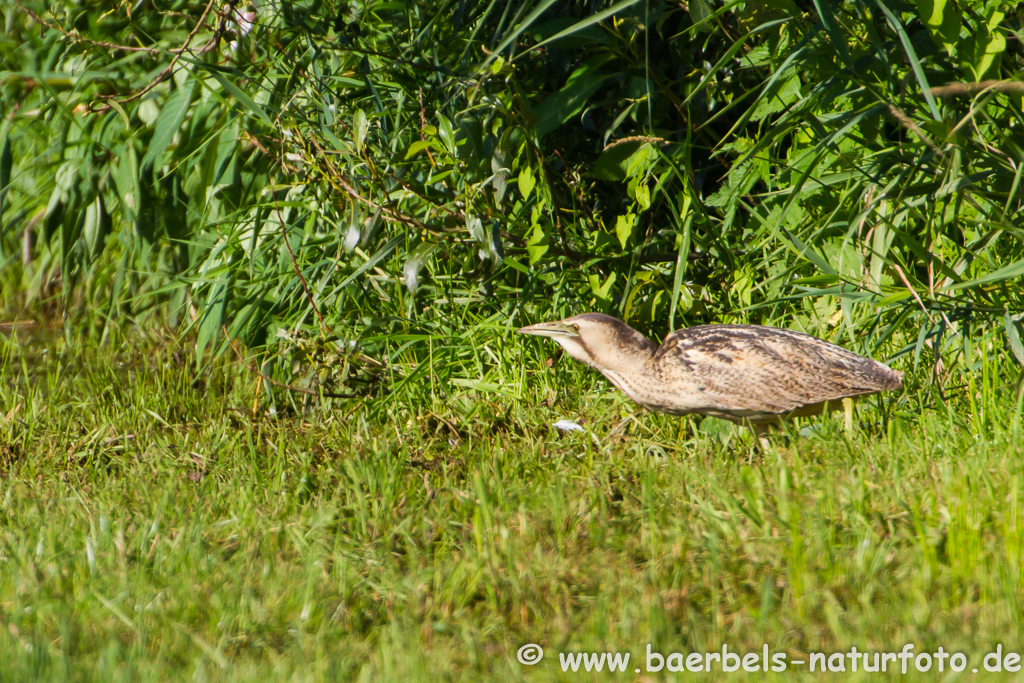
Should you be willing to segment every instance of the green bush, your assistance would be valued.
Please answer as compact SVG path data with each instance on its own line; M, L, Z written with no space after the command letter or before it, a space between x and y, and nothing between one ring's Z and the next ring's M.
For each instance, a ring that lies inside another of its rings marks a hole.
M225 5L187 0L155 2L146 11L85 0L0 2L7 28L0 40L2 255L10 292L51 293L58 273L63 304L100 322L160 319L194 328L200 354L225 351L228 336L279 359L277 373L304 375L295 382L358 393L385 363L396 391L421 391L427 368L441 380L472 377L485 383L493 366L509 362L507 332L521 322L598 309L660 334L685 323L743 321L791 325L862 350L969 367L980 360L976 348L1006 349L1006 368L1022 365L1024 97L1021 5L1007 2L727 2L530 2L344 3L317 1ZM30 261L20 267L26 232L36 240Z

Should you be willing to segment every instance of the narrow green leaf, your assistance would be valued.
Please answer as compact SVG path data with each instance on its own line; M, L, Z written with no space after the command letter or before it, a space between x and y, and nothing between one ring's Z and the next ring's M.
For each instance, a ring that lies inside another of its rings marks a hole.
M357 109L353 117L352 128L352 133L357 153L361 153L364 145L369 128L369 121L365 113L362 109Z
M405 159L409 159L425 149L433 149L437 151L443 151L442 146L434 140L419 140L412 143L406 152Z
M690 93L682 104L683 107L688 104L715 81L714 76L727 64L731 64L735 57L744 47L749 39L760 33L769 31L773 28L789 22L792 18L785 18L768 22L759 26L745 34L730 45L721 58L706 72L698 85ZM736 4L732 1L728 6Z
M129 140L120 150L117 161L117 165L113 175L123 219L130 223L134 222L139 212L140 188L138 175L139 171L137 154Z
M893 243L896 234L890 229L887 223L883 221L878 223L875 227L872 237L871 257L869 269L870 277L870 281L877 289L881 284L881 277L883 269L887 261L887 257L889 250Z
M273 122L261 106L258 105L243 91L236 85L215 70L210 69L209 72L235 99L270 127L274 126Z
M1024 367L1024 343L1022 343L1021 335L1016 323L1007 311L1003 316L1003 323L1010 349L1020 364Z
M195 80L189 79L186 85L177 89L167 100L157 119L153 136L150 141L149 148L142 160L142 167L144 172L156 165L180 128L190 108L195 85Z
M812 0L833 46L838 53L844 65L848 68L853 69L853 64L848 49L844 33L841 31L837 23L833 6L829 0Z
M349 146L341 141L330 129L323 125L320 129L324 136L334 149L338 151L349 151Z
M680 214L680 219L684 227L683 232L677 235L677 255L673 283L672 298L670 303L669 320L669 330L675 330L675 315L685 275L690 249L692 218L690 214L690 209L692 201L689 194L684 194Z
M709 0L692 0L689 5L689 12L691 20L698 30L705 31L711 30L707 25L708 19L714 15L714 10Z
M796 252L800 256L806 258L810 261L821 271L826 274L835 275L836 271L823 257L784 227L781 230L790 245Z
M528 52L536 50L549 43L571 35L591 26L623 10L639 3L640 0L622 0L611 7L596 13L549 37L533 46Z
M406 239L403 234L393 238L337 286L332 290L335 292L340 291L386 257L400 244Z
M880 309L885 308L911 297L913 295L911 291L905 289L884 297L878 301L877 305Z
M505 257L502 262L505 265L517 271L526 275L530 275L530 270L516 259L511 257Z
M452 156L456 154L454 134L451 123L447 117L439 113L438 120L439 135L443 142L445 147Z
M1024 277L1024 258L1011 264L976 279L949 285L944 289L948 291L983 285L998 282L1004 282L1019 278Z
M563 88L540 104L535 112L537 118L536 127L537 135L541 137L551 132L582 110L588 99L601 88L605 80L609 78L608 74L600 75L593 73L612 55L602 55L600 59L592 60L585 65L574 71Z
M111 98L105 101L105 104L109 105L113 109L120 114L121 117L124 122L126 129L130 127L130 119L125 110L116 99Z
M95 200L86 208L83 235L90 260L95 260L102 252L105 245L105 237L109 231L110 221L102 195L97 194Z
M43 237L44 241L49 241L63 222L65 205L64 204L62 193L59 187L55 187L52 193L45 212L43 222Z
M529 15L512 30L507 33L498 47L493 50L477 69L478 75L484 72L490 64L495 59L541 16L551 7L556 4L558 0L543 0Z
M497 384L462 378L452 378L452 383L456 385L484 393L489 393L506 394L505 390Z
M220 332L230 291L230 283L224 283L213 286L205 306L205 312L198 328L196 346L196 361L197 367L202 367L204 351L210 343Z
M919 85L930 112L934 120L941 121L942 117L939 111L928 81L912 44L911 40L902 24L882 0L875 0L876 4L886 16L888 22L899 37Z

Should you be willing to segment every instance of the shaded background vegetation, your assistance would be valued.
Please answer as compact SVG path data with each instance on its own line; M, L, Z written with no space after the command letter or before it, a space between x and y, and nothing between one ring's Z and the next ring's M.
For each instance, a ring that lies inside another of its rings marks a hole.
M882 358L900 354L899 367L922 367L921 381L995 357L1009 382L1021 378L1024 258L1021 186L1024 153L1022 7L999 1L838 2L504 2L122 2L3 0L0 87L0 214L5 308L71 318L99 333L126 322L194 331L200 363L237 341L258 352L263 372L293 384L338 395L362 395L386 370L390 396L443 395L453 386L497 390L514 326L585 310L604 310L658 336L684 324L738 321L793 326Z

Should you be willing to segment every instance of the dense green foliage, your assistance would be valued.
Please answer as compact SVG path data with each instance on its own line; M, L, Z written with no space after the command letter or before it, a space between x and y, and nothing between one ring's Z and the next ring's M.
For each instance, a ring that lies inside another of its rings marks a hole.
M1024 257L1021 177L1024 161L1022 7L1013 2L726 2L529 2L343 3L316 0L232 6L188 0L158 2L141 12L131 3L26 0L3 7L2 137L3 258L14 270L25 231L37 241L19 282L5 282L8 292L52 293L58 281L64 302L105 322L154 311L195 328L201 356L228 348L222 331L250 346L285 350L279 369L293 368L334 391L360 391L382 361L401 379L392 389L423 392L429 383L414 375L429 358L444 391L454 378L486 379L494 364L479 349L519 322L597 308L659 333L682 323L742 320L795 326L868 352L976 363L971 342L1009 349L1021 364Z
M562 391L590 371L571 367L546 377L505 376L510 398L470 397L428 402L414 418L401 405L373 420L365 410L312 412L304 418L273 418L254 406L256 381L233 365L219 363L197 380L191 351L114 335L102 346L79 336L0 340L0 560L0 681L634 681L648 642L662 652L774 650L795 659L809 652L898 651L908 642L919 652L964 652L973 668L997 645L1018 653L1024 640L1020 597L1024 590L1024 440L1020 403L1008 399L990 362L971 380L971 394L941 408L893 418L877 430L870 403L862 404L863 429L844 437L842 420L821 419L801 436L778 440L769 455L751 458L725 424L637 412L620 393ZM561 673L558 651L630 652L628 673ZM516 651L524 642L543 645L546 657L529 670L516 661ZM580 419L588 432L559 435L549 424L568 415ZM701 677L645 672L648 681L731 680L736 675ZM823 680L793 665L782 680ZM867 682L879 674L853 673L827 678ZM943 681L933 672L899 677L901 681ZM1013 674L984 675L975 680L1013 680Z

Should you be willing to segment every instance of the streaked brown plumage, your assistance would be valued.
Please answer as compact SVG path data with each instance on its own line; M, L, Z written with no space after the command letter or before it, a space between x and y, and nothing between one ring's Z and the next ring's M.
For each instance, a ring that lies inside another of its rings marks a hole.
M839 407L843 399L901 388L903 374L813 336L785 329L750 325L700 325L672 332L659 347L623 322L604 314L586 313L555 322L541 323L518 329L520 333L550 337L575 358L597 369L634 401L650 409L679 415L694 414L708 415L751 426L758 434L784 417L817 414L827 407Z

